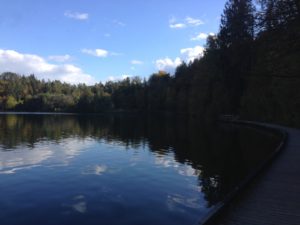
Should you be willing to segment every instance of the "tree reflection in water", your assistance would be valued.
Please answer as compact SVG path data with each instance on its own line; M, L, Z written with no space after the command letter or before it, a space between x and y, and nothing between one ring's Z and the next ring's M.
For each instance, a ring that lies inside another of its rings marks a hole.
M198 177L200 190L204 193L208 208L221 200L229 191L262 160L271 153L279 139L278 135L262 131L258 131L254 129L228 125L216 124L208 124L195 119L181 117L161 115L138 115L134 114L124 115L60 115L56 114L42 115L27 115L1 114L0 119L0 151L13 151L23 145L32 149L41 141L66 142L73 137L81 139L92 138L93 140L116 144L129 147L136 150L142 145L148 145L150 150L157 155L158 162L167 164L169 162L159 162L160 157L170 153L174 153L174 160L179 163L191 165ZM0 166L4 167L5 163L3 158ZM35 162L32 158L31 163L33 167ZM45 152L46 157L52 152ZM181 171L181 173L189 173L189 171ZM40 153L34 152L35 156Z

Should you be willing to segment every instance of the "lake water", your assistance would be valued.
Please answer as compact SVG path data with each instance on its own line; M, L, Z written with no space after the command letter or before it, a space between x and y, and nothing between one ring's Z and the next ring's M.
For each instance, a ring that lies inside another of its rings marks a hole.
M141 225L180 225L197 224L199 220L209 213L213 206L220 201L259 163L273 150L278 140L276 135L253 129L227 125L209 125L191 120L167 116L123 115L106 116L60 115L26 115L2 114L0 120L0 225L29 225L33 224L50 225L100 225Z

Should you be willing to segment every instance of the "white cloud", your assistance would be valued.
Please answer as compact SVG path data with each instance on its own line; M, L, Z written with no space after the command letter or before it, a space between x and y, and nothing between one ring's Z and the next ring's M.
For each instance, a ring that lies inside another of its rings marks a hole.
M208 36L208 34L204 33L200 33L196 36L191 38L192 41L206 40Z
M107 80L108 81L115 81L116 79L116 77L114 76L109 76Z
M186 24L180 23L175 23L177 24L172 24L168 25L171 27L169 28L175 29L179 29L187 27L186 26Z
M125 75L116 76L112 75L108 77L107 81L119 81L123 80L127 78L133 77L133 75L123 74Z
M107 57L109 53L107 50L101 49L82 49L81 52L86 54L98 57L103 58Z
M182 62L182 61L178 56L177 58L173 60L168 57L167 57L163 59L157 59L155 63L158 70L161 70L169 72L174 72L175 68L181 64Z
M6 50L0 49L0 72L6 72L8 71L27 75L31 74L35 74L39 79L52 80L59 80L63 82L74 83L72 84L83 83L91 84L95 83L95 79L90 75L83 72L82 69L71 64L65 64L59 65L47 62L44 58L37 55L20 53L16 51L12 50Z
M169 27L173 29L181 29L186 27L186 24L182 23L178 23L176 18L174 17L172 17L169 21Z
M185 48L180 50L180 53L184 56L185 60L185 61L190 62L194 61L197 57L198 58L202 57L205 49L203 48L205 47L200 46L196 46L193 48Z
M199 26L204 24L204 22L202 20L193 18L191 17L186 17L185 22L186 20L186 23L192 26Z
M143 62L139 60L133 60L132 59L131 64L135 65L139 65L143 64Z
M190 17L186 17L184 21L178 22L177 23L177 19L174 17L172 17L169 21L169 27L173 29L180 29L188 27L193 27L202 25L205 23L202 20Z
M208 36L215 36L215 33L209 32L211 33L201 33L203 32L200 33L196 36L191 38L192 41L195 41L206 40Z
M77 20L88 20L89 16L89 14L87 13L74 12L70 11L66 11L64 14L66 17Z
M71 60L71 56L67 54L65 55L53 55L48 57L48 58L50 61L59 62L61 63L66 62Z
M120 56L124 54L122 53L114 52L110 52L104 49L82 49L81 51L82 53L97 57L101 58L105 58L109 56Z
M183 61L188 62L188 63L193 61L198 58L202 57L205 49L201 46L196 46L193 48L185 48L180 50L181 56L174 59L174 60L168 57L161 59L156 60L155 63L157 69L172 73L173 72L175 71L176 67L177 67L182 64Z
M121 76L123 78L121 79L126 79L134 76L130 75L127 75L125 74Z

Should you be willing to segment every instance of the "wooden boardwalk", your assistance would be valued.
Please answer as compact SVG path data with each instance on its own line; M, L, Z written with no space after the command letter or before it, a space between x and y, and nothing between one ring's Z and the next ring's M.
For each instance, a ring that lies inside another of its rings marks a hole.
M265 171L261 174L234 200L230 203L217 219L210 224L219 225L300 225L300 130L277 126L272 126L286 131L288 135L287 141L285 147L279 155Z

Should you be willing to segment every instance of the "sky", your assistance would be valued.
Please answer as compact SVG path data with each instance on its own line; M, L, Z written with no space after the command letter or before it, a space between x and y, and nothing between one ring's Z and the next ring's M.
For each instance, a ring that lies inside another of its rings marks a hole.
M220 19L226 0L77 0L0 0L0 73L9 71L25 75L35 74L38 79L57 80L74 84L82 83L91 84L135 76L146 77L160 70L174 73L176 66L180 65L182 61L189 62L201 56L203 52L207 35L218 33Z

